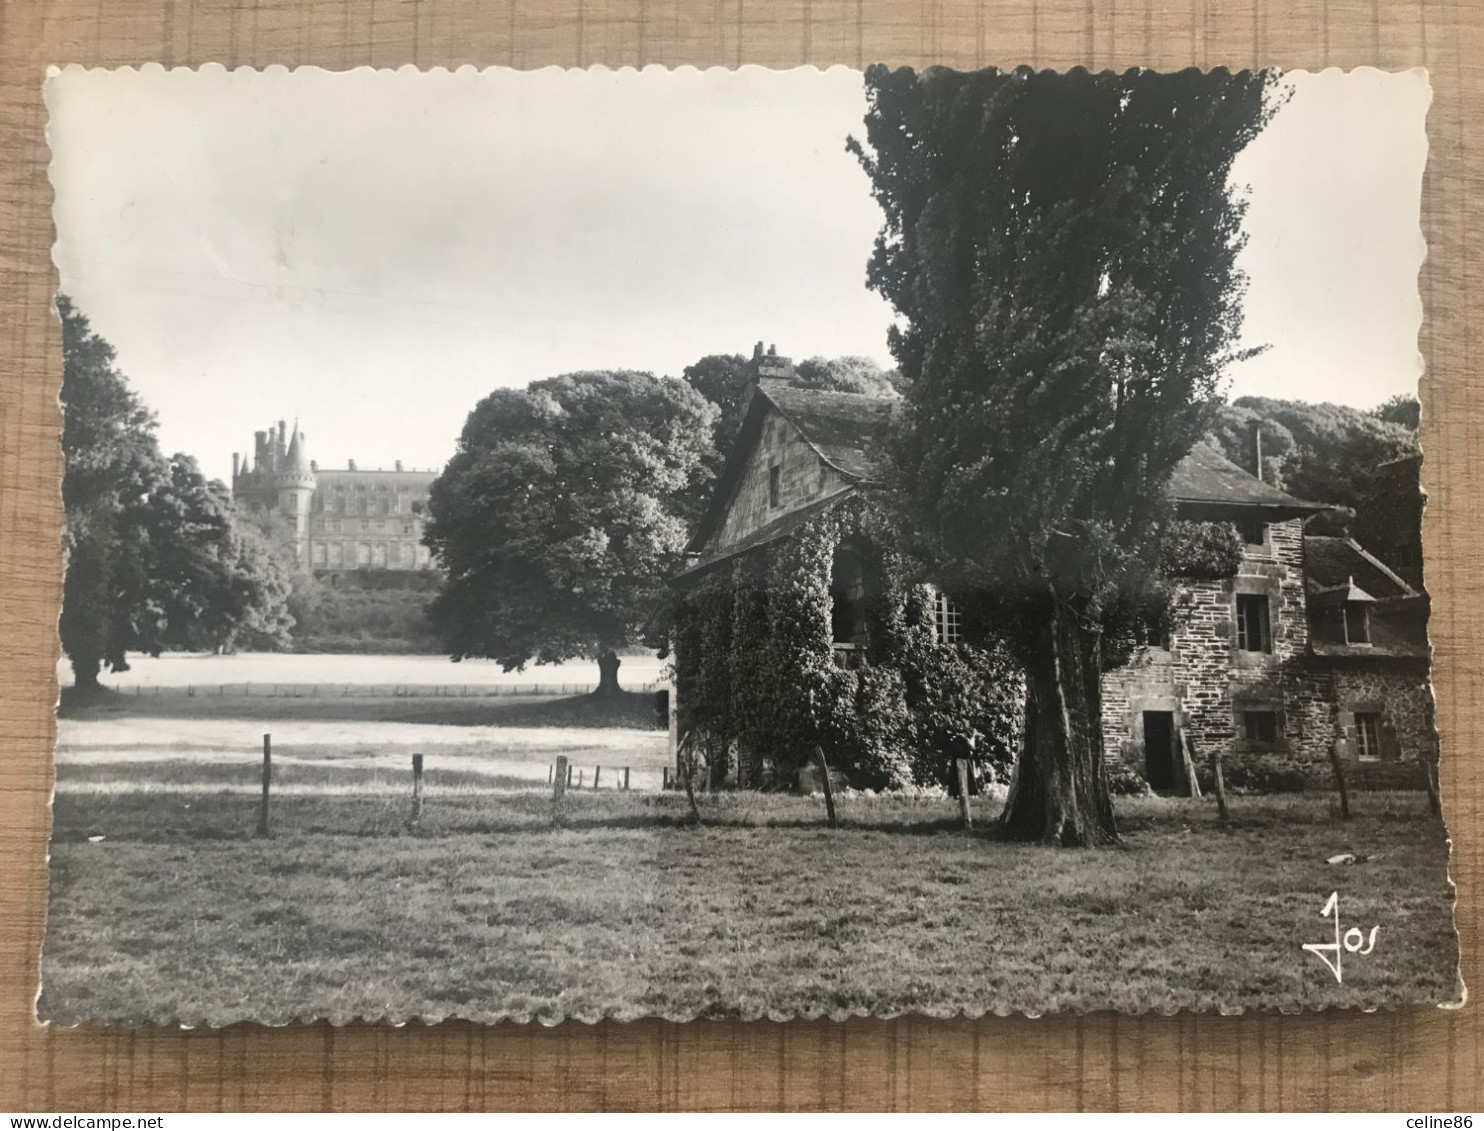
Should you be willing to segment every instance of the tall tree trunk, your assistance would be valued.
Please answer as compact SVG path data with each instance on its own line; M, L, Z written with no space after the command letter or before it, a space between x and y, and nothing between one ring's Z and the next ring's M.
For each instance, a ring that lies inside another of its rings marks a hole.
M77 690L84 693L90 693L100 690L101 686L99 682L100 662L97 657L87 657L75 656L70 658L74 676L74 683Z
M1116 844L1119 838L1114 818L1102 742L1100 646L1099 634L1083 627L1076 608L1057 599L1028 663L1025 733L1001 824L1008 838L1068 847Z
M600 673L600 680L594 694L598 696L615 696L621 693L621 689L618 683L617 674L621 662L615 651L610 648L602 652L597 659Z

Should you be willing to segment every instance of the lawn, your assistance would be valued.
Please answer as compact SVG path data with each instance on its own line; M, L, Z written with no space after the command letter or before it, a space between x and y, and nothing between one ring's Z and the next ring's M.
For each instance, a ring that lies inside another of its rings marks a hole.
M1340 822L1327 795L1234 798L1234 823L1221 828L1209 802L1155 799L1120 802L1124 848L1075 852L1009 844L959 830L952 802L849 794L839 799L843 828L826 828L821 799L737 793L701 798L705 824L690 828L683 794L586 791L569 796L558 824L543 788L500 792L431 777L421 829L408 831L406 790L293 792L275 798L273 836L254 838L255 799L206 779L172 792L168 768L135 772L142 788L107 788L95 771L78 769L58 784L41 1016L61 1022L175 1020L191 1024L321 1017L524 1019L891 1014L907 1012L1383 1007L1454 1000L1456 956L1443 829L1420 795L1361 794L1353 821ZM1319 909L1337 891L1344 927L1381 927L1372 953L1346 956L1343 984L1300 944L1334 938ZM1325 862L1342 851L1364 858L1347 866Z

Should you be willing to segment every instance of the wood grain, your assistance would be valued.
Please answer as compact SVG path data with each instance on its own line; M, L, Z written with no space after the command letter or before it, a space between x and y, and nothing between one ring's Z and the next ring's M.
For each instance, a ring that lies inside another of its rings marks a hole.
M1477 6L1445 0L1287 0L1153 5L1146 0L902 2L879 0L639 0L524 0L261 0L0 1L0 374L0 638L6 646L0 732L0 1110L625 1108L1377 1109L1435 1111L1477 1109L1483 1072L1478 1008L1366 1015L991 1018L981 1022L732 1023L335 1029L322 1026L194 1032L41 1028L32 1013L45 900L59 555L59 333L47 310L54 282L41 82L46 64L404 65L859 65L865 62L1127 66L1428 67L1434 89L1423 223L1430 250L1420 281L1428 318L1422 335L1427 557L1435 594L1433 622L1445 810L1452 832L1466 978L1477 987L1480 930L1481 632L1484 398L1475 345L1481 324L1480 202L1484 197L1484 20Z

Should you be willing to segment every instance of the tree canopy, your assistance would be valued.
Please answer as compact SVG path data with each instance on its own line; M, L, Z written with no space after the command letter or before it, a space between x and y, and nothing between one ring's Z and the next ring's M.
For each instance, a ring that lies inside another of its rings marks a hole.
M534 382L526 389L499 389L482 400L468 417L453 457L431 489L425 539L448 577L431 610L432 619L453 658L492 657L508 670L581 656L599 657L603 692L616 689L616 650L636 639L644 622L662 600L666 578L678 567L691 523L699 514L711 477L712 429L718 409L684 382L631 371L579 372Z
M1270 79L1262 73L1101 73L875 68L867 70L866 143L851 139L886 217L868 268L869 283L891 301L902 320L890 333L906 400L891 451L899 519L933 579L964 605L970 625L1004 634L1027 674L1026 735L1004 821L1009 835L1068 845L1107 843L1117 838L1102 748L1100 680L1105 659L1116 659L1163 605L1160 557L1173 517L1166 491L1171 472L1211 424L1220 372L1237 351L1243 278L1237 267L1243 206L1227 184L1233 159L1267 121Z
M1250 470L1255 470L1257 433L1261 437L1263 479L1299 498L1358 511L1365 509L1373 493L1378 465L1418 452L1416 427L1403 422L1415 418L1416 399L1398 397L1371 412L1340 405L1246 396L1220 408L1211 433L1229 459Z
M96 687L100 669L126 670L129 650L157 655L165 649L282 645L292 621L287 612L288 579L267 554L234 528L230 496L222 483L206 480L190 455L161 456L155 436L155 419L116 367L114 351L64 295L57 302L63 330L64 376L62 393L66 572L59 632L80 688Z

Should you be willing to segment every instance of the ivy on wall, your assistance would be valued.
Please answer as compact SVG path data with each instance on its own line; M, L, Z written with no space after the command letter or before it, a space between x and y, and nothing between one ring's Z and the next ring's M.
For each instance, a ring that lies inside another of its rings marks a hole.
M812 520L786 542L746 557L702 580L682 596L674 619L675 675L682 730L697 729L711 758L714 782L733 771L745 787L790 782L818 744L832 767L861 789L949 783L954 757L970 757L980 782L1006 779L1015 757L1023 711L1022 681L1006 655L995 649L935 641L929 592L909 576L901 559L874 539L866 502L857 498ZM868 640L864 662L853 669L838 665L832 645L832 573L836 555L844 547L858 559L865 579Z

